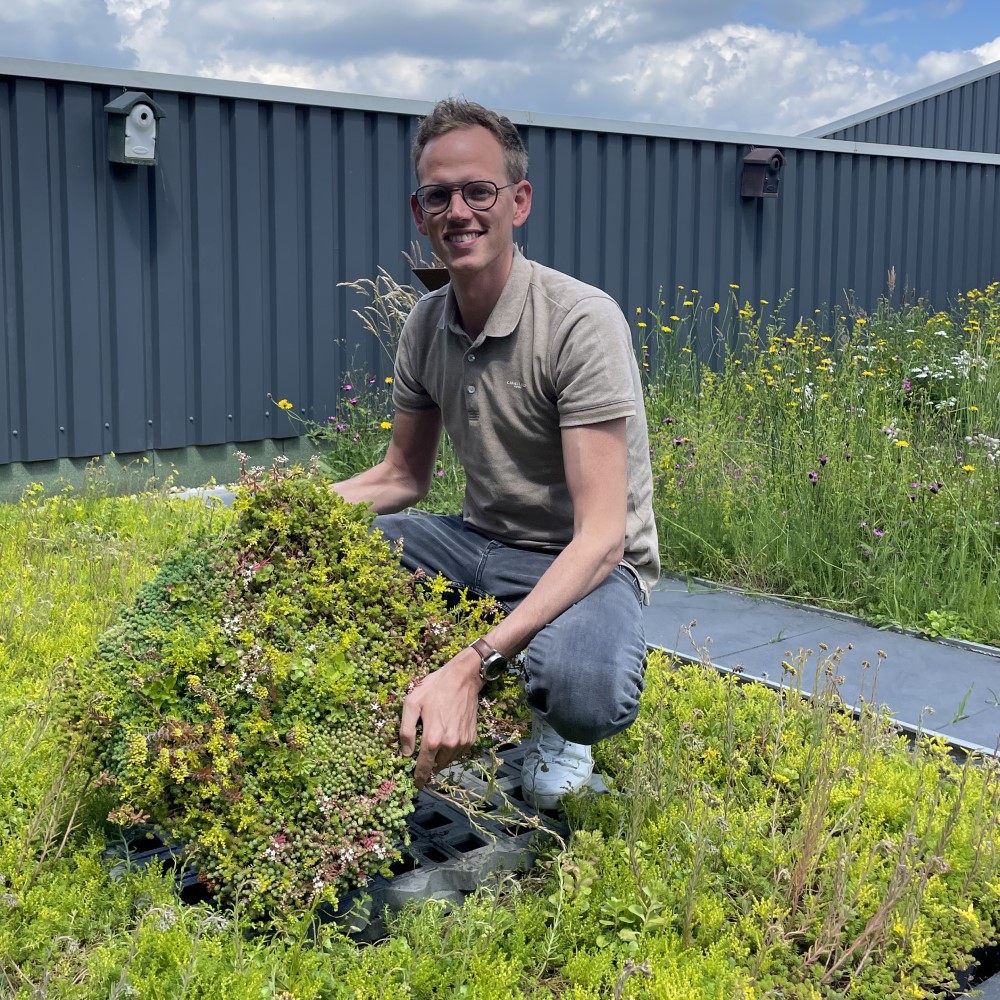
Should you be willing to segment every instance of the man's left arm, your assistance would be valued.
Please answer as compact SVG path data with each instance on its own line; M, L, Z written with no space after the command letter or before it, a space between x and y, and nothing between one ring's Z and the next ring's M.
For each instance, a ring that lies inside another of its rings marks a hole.
M625 417L594 424L565 428L561 431L566 479L574 514L574 535L522 602L485 637L489 644L509 658L527 646L536 633L601 584L623 558L626 527L628 454ZM405 753L413 753L418 718L422 725L421 745L414 775L419 786L429 781L433 773L463 756L475 741L478 701L480 656L472 649L464 649L407 696L402 713L401 741Z
M625 417L599 423L565 428L561 431L566 479L573 508L574 525L572 540L560 553L521 604L486 636L487 642L509 657L526 647L537 632L601 584L623 558L626 532L628 458Z

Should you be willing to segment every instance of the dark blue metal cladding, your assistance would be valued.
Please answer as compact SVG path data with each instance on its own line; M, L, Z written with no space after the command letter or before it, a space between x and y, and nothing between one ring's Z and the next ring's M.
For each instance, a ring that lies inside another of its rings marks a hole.
M389 358L352 313L366 301L339 283L375 276L380 265L398 280L412 280L402 254L418 236L407 203L414 184L408 152L417 120L411 113L266 99L267 89L208 94L152 86L146 91L163 107L156 168L108 163L104 106L122 88L75 81L0 74L0 463L282 438L300 429L275 402L288 398L299 416L325 421L353 394L342 386L389 373ZM783 295L787 322L852 298L868 310L885 291L888 269L896 268L896 298L906 290L943 307L957 291L988 283L1000 274L1000 248L994 218L1000 199L997 162L956 162L887 150L885 155L809 140L782 139L786 162L777 199L741 199L738 182L747 145L738 138L620 131L564 119L562 125L521 125L530 153L534 211L517 238L528 255L608 290L633 322L649 308L669 314L697 291L704 308L734 309L747 301L769 321ZM878 124L881 142L941 140L927 103ZM997 80L993 79L966 109L953 110L959 133L997 127ZM695 348L709 361L717 338L705 327Z
M967 83L824 134L826 138L852 141L1000 154L1000 71Z

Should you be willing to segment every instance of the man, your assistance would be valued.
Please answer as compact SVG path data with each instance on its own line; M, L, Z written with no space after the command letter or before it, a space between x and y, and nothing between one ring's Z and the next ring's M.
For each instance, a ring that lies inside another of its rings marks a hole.
M525 694L533 715L532 737L523 766L523 791L540 808L554 808L563 794L584 787L592 774L591 744L628 727L638 712L645 659L642 608L659 570L645 414L630 332L621 310L606 293L525 259L514 246L513 233L529 216L532 195L525 148L511 121L469 101L442 100L420 124L412 152L418 187L410 199L415 225L448 269L450 284L420 299L402 329L392 389L396 411L390 444L380 464L333 487L350 502L369 502L379 515L374 523L389 540L402 540L402 562L499 600L510 612L493 629L428 677L405 698L399 739L404 755L414 753L418 722L422 735L414 772L418 786L467 752L475 740L478 698L483 685L524 649ZM428 493L443 425L467 474L463 517L403 512Z

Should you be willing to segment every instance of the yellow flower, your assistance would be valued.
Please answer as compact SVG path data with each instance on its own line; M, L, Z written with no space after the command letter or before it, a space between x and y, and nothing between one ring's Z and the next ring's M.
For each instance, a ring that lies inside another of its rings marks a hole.
M392 423L388 421L382 421L380 425L380 429L388 430L392 428Z
M644 328L648 325L644 322L638 322L637 325L640 329Z
M856 324L858 325L862 325L866 324L867 320L863 317L857 317L856 320Z
M692 307L694 304L692 300L686 299L682 302L685 307Z
M691 289L691 293L692 295L696 295L700 293L699 292L698 289L693 289L695 288Z
M769 304L768 300L762 299L760 301L761 306L762 305L767 305Z
M729 287L734 290L738 290L740 286L738 285L740 284L730 283Z
M970 464L966 464L962 466L962 470L970 473L975 471L975 466Z
M664 325L661 325L661 331L662 331L667 333L672 332L672 328L668 326Z
M286 399L282 398L284 399L279 400L277 404L278 407L283 410L290 410L293 408L293 404Z
M393 382L393 376L386 376L384 380L385 384L392 384Z
M874 377L875 373L873 371L869 370L864 370L861 374L865 377Z
M668 318L675 322L679 322L681 318L676 315L672 315Z
M909 442L905 440L898 440L894 442L894 446L898 448L909 448Z
M716 301L713 305L713 313L718 314L720 310L720 303Z
M968 408L970 412L978 412L978 406L974 405L970 405Z
M641 314L642 310L642 308L640 307L636 307L636 314L639 315Z

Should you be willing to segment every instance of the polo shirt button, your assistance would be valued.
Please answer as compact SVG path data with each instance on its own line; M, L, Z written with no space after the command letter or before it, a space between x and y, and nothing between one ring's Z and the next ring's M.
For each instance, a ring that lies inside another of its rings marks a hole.
M476 387L473 385L468 385L467 388L467 393L472 394L476 393Z
M469 354L467 358L468 362L474 362L476 358L474 354Z

